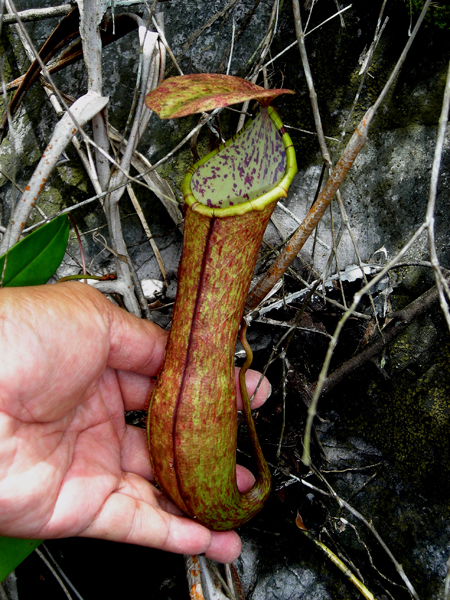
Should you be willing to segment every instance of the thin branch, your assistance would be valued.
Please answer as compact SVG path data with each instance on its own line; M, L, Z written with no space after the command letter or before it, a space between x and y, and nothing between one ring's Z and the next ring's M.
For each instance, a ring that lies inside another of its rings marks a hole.
M216 13L205 23L199 28L191 34L182 47L181 52L177 57L175 63L179 62L184 55L195 40L195 39L201 35L204 30L212 26L215 21L227 13L239 0L230 0L223 8ZM171 69L170 67L165 75L167 76Z
M286 420L286 392L287 374L289 371L289 363L284 349L281 354L280 358L282 361L282 423L279 440L277 451L276 455L278 460L280 457L282 444L285 430Z
M306 465L310 463L310 437L313 421L316 413L318 400L321 393L324 387L331 358L342 328L347 320L359 303L364 294L368 292L375 284L383 278L385 273L400 260L415 241L425 230L429 228L428 213L427 211L427 220L423 223L396 257L387 264L370 283L365 285L354 297L352 305L339 322L333 335L333 338L329 345L327 353L314 393L313 399L309 408L307 422L305 429L303 461ZM439 149L435 152L435 162L430 187L430 199L429 204L434 202L437 181L442 150L443 138L438 135L438 140L435 146ZM440 120L440 132L443 136L448 112L449 96L449 78L447 82L442 112L443 117ZM430 223L433 213L433 206L430 210ZM414 30L413 35L417 32L417 25Z
M389 548L373 525L358 511L351 505L337 494L326 478L316 468L312 467L313 471L327 487L332 497L336 500L339 505L347 510L365 525L377 540L394 565L399 575L405 584L410 593L415 600L419 600L419 597L408 577L407 577L401 564L397 561L392 552Z
M72 590L79 600L83 600L82 596L79 593L58 564L49 550L46 544L44 543L43 542L42 546L45 550L48 556L58 572Z
M362 75L354 100L346 120L342 128L340 144L342 143L346 134L348 124L353 114L358 102L373 56L375 50L381 37L383 31L388 19L385 20L383 25L381 25L381 21L387 1L388 0L384 0L381 8L376 27L373 40L365 56L363 65L360 70L359 74Z
M77 130L77 126L66 112L56 126L51 139L28 184L8 226L8 231L0 245L0 255L8 250L6 246L7 242L11 245L16 243L22 233L29 215L59 157ZM78 126L82 126L86 123L105 106L108 100L97 95L89 93L81 97L71 108L77 115Z
M265 59L270 49L271 44L273 40L277 19L279 7L279 0L274 0L268 26L267 31L261 43L259 48L261 48L260 57L257 64L246 78L253 83L256 83L259 74L260 68ZM236 131L239 132L244 125L245 119L245 113L248 111L249 101L243 102L242 111L238 123ZM251 58L248 64L251 64L256 53Z
M80 7L81 11L81 36L85 51L84 56L87 63L89 88L95 90L101 90L101 48L98 24L101 19L106 8L106 2L102 6L100 0L85 0L87 6L82 2ZM124 294L124 301L127 308L135 314L140 315L140 309L133 292L133 282L134 272L128 267L131 263L122 234L118 210L114 210L114 216L106 211L112 243L115 247L116 267L118 278L112 285L120 288L119 293ZM99 184L104 190L108 182L109 176L109 167L107 161L115 162L107 153L109 143L107 133L106 112L94 122L94 135L98 143L92 141L81 131L86 143L94 146L97 157L97 171L100 164ZM52 84L51 78L45 65L39 55L32 46L26 31L19 19L20 32L29 51L35 55L42 70ZM79 129L77 120L73 116L74 106L70 110L55 87L55 92L66 109L74 124ZM121 165L117 165L120 174L128 175L129 162L125 170ZM11 1L7 0L9 9L17 16L17 12ZM22 230L26 221L20 220ZM91 167L87 173L91 173L96 170ZM138 131L141 123L136 126ZM107 202L110 196L106 197Z
M302 532L306 536L331 560L338 568L349 580L367 600L375 600L375 596L370 592L363 582L358 579L347 565L321 541L308 531L303 526L297 525ZM297 521L299 521L299 517L297 517Z
M253 16L261 1L262 0L256 0L253 6L246 16L239 30L234 38L234 44L236 44L241 37L245 32L246 29L251 21ZM224 52L224 56L219 66L218 71L220 73L224 71L225 67L226 56L229 56L231 48L231 43Z
M443 102L439 123L438 132L432 169L429 195L426 216L426 221L428 233L428 240L430 256L437 287L441 308L446 320L448 327L450 331L450 314L448 305L444 295L444 287L448 296L449 291L440 269L435 242L435 234L434 230L435 220L434 213L436 201L437 188L441 163L450 103L450 62L449 64Z
M231 68L231 64L233 56L235 37L235 21L233 18L232 23L232 27L231 40L229 56L226 74L229 75Z
M185 555L184 557L187 581L188 581L189 594L190 600L205 600L202 585L200 573L200 568L199 557L195 555Z
M308 213L302 224L295 233L290 242L265 274L250 292L247 306L254 309L267 294L276 282L280 279L297 255L319 222L361 150L364 146L367 139L370 125L372 120L398 74L431 2L431 0L426 0L425 4L413 32L404 49L385 86L373 106L369 108L351 137L326 183L313 206ZM296 12L298 7L298 0L292 0ZM325 151L324 158L328 154ZM315 117L317 126L317 117Z
M378 98L373 106L374 112L376 112L384 100L396 78L400 70L403 65L410 48L418 32L427 12L432 0L426 0L415 26L403 50L401 55L390 76Z
M68 600L73 600L67 588L62 580L59 575L47 559L37 547L35 550L36 553L41 559L50 571L60 586Z
M302 26L300 9L299 4L299 0L292 0L293 4L294 20L295 28L304 72L311 100L315 124L322 156L328 168L331 169L331 159L325 141L323 129L320 114L318 108L317 97L310 68L304 40L305 37Z
M102 95L102 46L100 36L99 26L106 10L107 0L77 0L80 13L80 34L82 45L84 62L87 70L88 82L88 91ZM106 111L95 116L92 122L94 143L99 147L95 147L96 169L101 187L104 191L108 183L110 175L110 167L105 155L109 150L109 142L107 132L107 122Z
M163 278L166 282L166 273L163 261L156 243L153 238L152 233L135 193L130 183L127 186L127 190L133 205L137 213L148 240L154 253Z
M161 40L164 45L166 50L170 57L179 74L182 75L184 74L175 57L166 39L163 31L159 26L155 18L153 17L152 16L152 21L157 31L160 36Z
M420 315L429 310L438 301L439 297L438 288L435 286L401 310L388 315L391 320L382 331L376 340L369 345L361 352L344 363L327 376L323 384L322 393L325 394L329 392L352 372L364 364L378 355L381 351L399 335Z
M321 120L320 113L306 49L305 42L305 35L302 28L301 16L299 7L298 0L293 0L293 6L296 31L301 57L311 101L318 139L323 159L326 165L329 177L331 173L332 163L326 142ZM350 225L340 193L339 188L336 192L336 196L340 209L343 221L350 235L357 259L359 267L361 268L365 283L367 283L358 247ZM337 273L339 274L339 270L337 252L337 246L334 242L333 223L333 213L331 213L333 242L333 251L335 256ZM375 307L369 291L369 296L374 315L378 325ZM345 306L345 297L343 297L343 302Z
M30 61L37 60L42 71L48 81L44 85L44 90L57 116L60 117L64 114L64 109L68 112L76 126L78 127L77 120L70 110L67 102L57 87L55 87L49 72L41 57L32 44L30 39L25 29L13 4L10 0L5 1L7 9L15 15L17 19L17 23L15 28ZM89 162L86 158L77 137L73 136L72 141L87 171L89 177L97 193L100 192L98 180L95 170L90 167ZM80 133L87 140L86 134L81 130ZM74 103L76 99L71 99L70 104Z
M28 233L46 223L50 219L72 211L98 200L103 200L109 194L117 189L124 187L130 182L134 182L146 187L155 193L163 203L176 225L179 225L183 219L183 215L178 207L178 203L168 183L155 172L155 168L166 160L176 152L190 137L187 137L174 149L167 156L162 158L159 162L152 166L143 155L135 151L134 158L132 164L141 173L136 177L130 177L125 181L115 187L103 192L98 193L91 197L74 205L68 207L52 215L47 219L40 221L24 229L22 233ZM113 139L116 141L121 137L116 135ZM143 183L139 178L144 178L147 183Z
M10 127L11 137L12 172L11 205L11 214L16 208L16 173L17 165L16 142L15 129L13 123L12 116L9 109L9 104L7 100L7 96L2 67L1 74L2 94L5 101L7 121ZM7 252L11 245L11 228L7 227L2 233L2 238L0 244L0 254L2 254L1 248L4 247L6 254L1 274L0 275L0 286L3 287L3 283L8 261L8 256Z
M343 528L350 527L355 535L359 544L363 547L369 560L371 566L376 572L379 576L392 585L404 589L404 586L394 581L382 573L377 567L374 562L374 560L368 547L366 543L362 539L356 526L352 523L343 517L335 518L336 522L337 521L345 527ZM384 592L392 599L390 600L395 600L391 593L384 587Z
M67 15L73 8L73 5L69 4L66 4L54 7L30 9L18 12L19 17L22 22L33 22L54 17ZM18 20L16 16L12 14L5 14L3 17L3 23L6 25L18 23Z
M373 110L369 109L352 136L340 158L314 204L284 250L262 278L249 293L248 308L254 308L266 296L276 281L280 279L302 248L319 222L328 207L357 156L367 140L368 127L373 117Z
M25 10L18 12L19 19L23 22L34 22L59 16L63 16L67 14L73 9L74 5L72 4L64 4L59 6L44 8L36 8ZM115 6L129 6L143 3L143 0L113 0ZM15 24L18 22L17 16L13 14L6 14L2 16L4 25Z
M329 177L331 172L332 164L323 129L317 99L305 44L305 35L302 26L301 15L298 0L293 0L293 5L296 33L300 51L301 58L311 102L316 129L322 156L327 168ZM358 264L361 269L365 283L367 283L358 247L349 223L344 206L342 202L339 189L336 194L341 212L342 218L350 235L357 258ZM337 251L337 246L334 239L333 218L333 213L331 213L333 242L333 250L336 262L337 273L339 274L339 269ZM376 321L377 319L375 308L371 294L369 293L370 300ZM343 302L346 309L345 298L343 294Z
M132 159L135 150L152 114L144 105L145 95L158 84L160 76L160 53L165 49L158 46L158 34L150 32L142 19L138 18L139 34L142 57L142 68L140 93L135 115L129 138L120 163L121 169L112 176L110 183L111 187L116 189L106 196L104 207L113 248L115 253L118 278L125 281L127 288L134 289L140 301L141 307L147 314L148 308L139 281L136 275L123 237L119 206L119 202L125 190L120 184L127 180ZM141 314L134 295L130 293L128 297L129 306L126 307L137 315Z
M337 275L332 276L324 281L324 272L319 278L310 283L306 282L301 278L302 283L305 285L305 288L292 293L279 300L275 300L269 304L259 306L247 313L247 317L251 317L254 315L264 315L272 310L281 308L284 305L288 305L297 299L301 299L306 296L313 289L316 296L325 302L327 302L345 312L345 307L337 301L321 293L321 288L328 283L332 283L336 280ZM354 312L352 315L365 320L371 320L371 316L363 313Z
M347 320L354 312L360 301L370 288L374 287L384 276L405 254L426 229L426 224L423 223L398 254L366 285L361 290L355 294L352 304L339 321L334 332L333 337L329 344L327 352L319 377L311 404L308 410L307 422L305 427L304 446L302 460L306 466L310 464L310 440L313 422L317 410L317 406L328 372L330 361L342 329Z

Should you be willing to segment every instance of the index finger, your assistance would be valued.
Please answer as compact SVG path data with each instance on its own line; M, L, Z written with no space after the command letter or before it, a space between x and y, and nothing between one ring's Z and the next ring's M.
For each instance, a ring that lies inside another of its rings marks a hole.
M116 306L104 298L106 304L109 323L110 348L107 363L110 367L121 370L128 371L151 377L157 375L161 368L163 362L168 333L156 324L137 317Z

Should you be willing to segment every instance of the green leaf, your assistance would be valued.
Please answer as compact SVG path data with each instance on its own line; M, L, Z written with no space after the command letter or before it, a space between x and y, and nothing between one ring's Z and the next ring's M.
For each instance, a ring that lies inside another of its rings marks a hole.
M9 250L3 282L3 287L13 287L39 285L44 285L54 273L61 262L67 245L69 230L69 223L67 215L61 215L38 229L19 242ZM0 258L0 274L3 270L5 255Z
M248 81L237 77L218 74L193 74L169 78L146 96L146 105L157 113L161 119L170 119L189 115L250 100L256 99L264 106L268 105L274 98L282 94L294 94L294 91L285 89L271 89L267 90Z
M30 554L43 540L35 540L12 538L4 537L0 536L0 582L4 579Z
M8 258L3 283L4 287L11 286L25 286L45 284L57 269L64 255L67 244L69 231L69 223L67 215L61 215L35 231L15 245L8 253ZM43 540L37 540L23 539L0 536L0 582L9 575ZM0 259L0 273L2 272L5 259L5 254Z

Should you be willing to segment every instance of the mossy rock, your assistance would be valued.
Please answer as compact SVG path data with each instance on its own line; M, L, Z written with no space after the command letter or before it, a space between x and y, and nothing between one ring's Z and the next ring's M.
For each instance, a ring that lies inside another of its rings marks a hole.
M340 421L344 424L345 436L361 436L380 449L405 482L428 494L447 494L450 488L450 371L448 367L450 360L450 334L438 308L428 314L422 316L412 323L396 340L387 347L384 357L384 369L381 368L381 357L377 358L378 370L371 364L360 369L352 378L352 386L348 381L339 387Z

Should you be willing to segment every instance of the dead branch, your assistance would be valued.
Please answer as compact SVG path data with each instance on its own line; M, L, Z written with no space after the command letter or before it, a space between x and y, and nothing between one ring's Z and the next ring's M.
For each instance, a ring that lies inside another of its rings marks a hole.
M448 284L442 273L438 260L435 239L434 227L435 221L434 212L436 200L437 188L447 123L450 103L450 62L449 64L443 102L439 123L437 140L436 144L431 176L430 189L426 215L426 219L430 257L435 278L441 308L446 320L448 327L450 331L450 311L444 293L450 298L450 292Z
M347 361L328 375L322 387L322 393L328 393L352 372L378 355L382 350L405 330L416 318L425 313L437 303L439 296L438 287L434 286L403 309L392 313L388 314L390 321L382 330L375 341L370 344L361 352Z
M396 257L389 261L379 273L354 296L352 304L339 321L328 347L327 353L325 358L308 412L307 422L305 427L304 444L304 449L302 459L305 465L310 465L310 438L314 419L316 414L318 401L321 394L324 383L327 376L331 359L342 329L349 317L354 314L354 311L365 294L382 279L387 272L401 260L426 229L426 223L422 224L408 241Z
M303 222L277 259L266 273L250 292L247 307L254 308L264 298L273 286L283 275L297 255L319 222L346 176L356 158L366 142L371 122L397 76L429 7L431 0L427 0L418 19L415 27L398 61L382 91L373 106L369 108L351 137L326 183L313 206L308 213ZM298 4L298 0L293 0L294 4Z
M402 565L398 562L392 552L371 522L368 521L364 516L345 500L339 496L321 472L314 467L311 468L315 474L327 487L331 496L336 500L340 507L344 508L357 518L357 519L363 523L374 536L394 565L397 572L403 581L414 600L419 600L419 597L417 593L405 572Z
M3 15L2 23L6 25L16 24L19 18L23 22L33 22L66 15L73 9L73 4L64 4L59 6L44 8L37 8L29 9L18 12L18 17L13 14L7 14ZM127 6L134 4L142 4L142 0L114 0L114 6L120 6L122 5Z
M64 5L53 7L37 9L30 9L18 12L19 17L22 22L31 22L54 17L67 15L73 9L73 5L69 4L64 4ZM2 21L4 25L14 24L18 22L18 20L16 16L12 14L4 14Z
M213 25L215 21L224 15L236 4L238 0L230 0L223 8L216 13L205 23L199 28L191 34L182 47L181 53L176 57L176 62L179 62L184 55L197 37L199 37L204 30ZM167 70L166 77L170 72L172 67Z
M301 225L285 248L263 277L250 292L247 307L252 308L258 305L274 285L283 275L304 245L319 222L328 207L357 156L367 140L368 127L374 115L371 107L367 112L355 131L320 194Z
M72 107L77 116L77 125L67 112L56 126L53 135L24 192L20 201L17 206L13 217L8 225L7 230L0 245L0 254L5 253L9 247L17 243L32 209L59 157L79 127L81 127L103 108L107 103L108 99L92 93L88 93L80 98Z
M274 57L268 61L262 66L260 68L260 72L264 68L266 68L287 52L298 44L297 40L290 44L280 52ZM346 11L353 6L350 4L333 15L325 20L321 23L308 32L305 33L305 37L309 35L314 31L318 29L324 25L324 24L338 16L340 16Z

